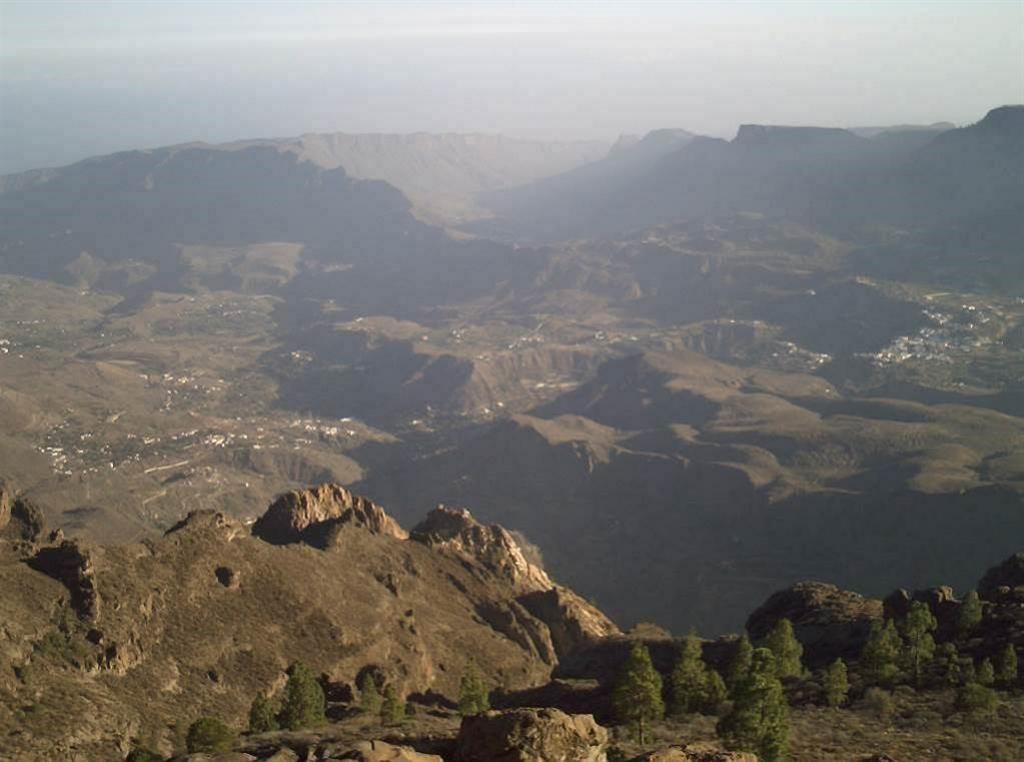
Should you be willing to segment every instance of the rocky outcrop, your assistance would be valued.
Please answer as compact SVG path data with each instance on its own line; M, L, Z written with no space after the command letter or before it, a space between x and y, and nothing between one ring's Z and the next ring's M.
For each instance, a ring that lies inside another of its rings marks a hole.
M7 496L0 493L0 538L15 542L22 542L35 543L41 540L45 532L45 521L42 510L35 504L26 498L18 498L7 503Z
M882 602L864 597L854 592L842 590L834 585L815 582L802 582L774 594L747 618L746 628L753 640L764 638L778 621L785 618L792 622L795 635L805 648L805 660L814 665L830 662L838 657L856 658L867 639L872 621L883 616Z
M695 745L673 746L642 754L634 758L629 762L757 762L758 758L755 754L737 751L727 751L704 744L693 744Z
M525 593L550 589L554 585L544 570L528 562L520 547L510 532L497 525L485 526L476 521L467 509L440 505L412 530L411 539L443 552L470 558L478 562L490 572Z
M217 535L228 541L247 535L244 526L238 521L220 512L207 509L191 511L181 520L175 524L165 532L165 536L177 535L196 534L204 536Z
M95 571L90 553L74 541L65 540L59 546L42 548L28 561L29 566L61 582L69 590L71 607L83 621L94 621L99 615L100 599L95 582Z
M503 711L492 711L463 719L457 740L455 758L461 762L605 762L609 738L608 731L596 723L591 715L569 715L554 709L514 709Z
M382 508L366 498L355 495L341 485L326 483L313 488L293 491L281 495L253 525L252 530L254 535L268 542L280 545L301 542L326 548L334 531L349 525L364 528L373 533L405 540L409 536Z
M915 590L912 594L904 589L897 589L883 600L884 617L899 620L908 615L912 602L921 602L926 603L939 622L940 626L947 625L953 627L961 602L956 598L952 587L946 586Z
M987 600L997 600L1015 591L1019 587L1024 588L1024 552L1018 552L987 571L978 583L977 590L980 597Z
M560 659L587 643L620 633L619 628L604 614L573 591L558 585L546 590L523 594L518 600L531 614L547 624L555 651Z

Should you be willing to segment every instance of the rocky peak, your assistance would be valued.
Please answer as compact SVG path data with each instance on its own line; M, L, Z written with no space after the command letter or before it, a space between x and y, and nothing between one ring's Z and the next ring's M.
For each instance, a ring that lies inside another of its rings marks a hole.
M404 540L409 536L380 506L361 496L355 495L341 485L326 483L312 488L292 491L278 497L252 527L253 535L273 544L285 544L304 542L325 548L332 530L348 525L364 528L372 533Z
M522 550L509 531L498 525L485 526L476 521L468 509L440 505L412 530L411 536L413 540L438 550L469 558L478 562L489 571L508 582L523 592L550 590L554 585L544 570L528 562Z

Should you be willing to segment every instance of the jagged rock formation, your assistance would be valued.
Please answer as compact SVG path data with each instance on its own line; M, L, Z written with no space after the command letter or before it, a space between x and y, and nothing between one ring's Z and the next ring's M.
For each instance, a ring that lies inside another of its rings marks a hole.
M461 762L605 762L609 736L607 730L599 726L590 715L569 715L555 709L516 709L504 711L492 711L464 718L457 739L455 757Z
M528 562L510 532L497 525L484 526L475 520L467 509L447 507L442 505L431 512L424 521L413 528L411 536L414 540L442 552L458 556L475 559L494 575L525 592L551 589L552 583L545 571Z
M7 655L20 678L1 677L0 703L38 696L38 712L18 720L11 753L40 749L54 759L127 750L128 738L143 736L170 752L171 738L199 714L211 712L240 727L256 692L280 689L290 662L302 660L331 687L330 695L353 697L358 675L369 669L402 692L450 703L469 660L478 664L488 685L516 690L545 683L563 650L614 629L610 621L527 561L509 532L499 527L481 528L466 511L454 515L461 529L445 536L427 531L413 541L379 506L334 484L282 495L249 532L243 524L215 511L195 511L158 539L135 545L96 547L70 541L39 547L26 565L16 554L0 555L0 582L9 593L1 608L12 625L0 630L0 653ZM0 734L15 716L0 710ZM57 719L70 714L79 718L72 728Z
M474 560L500 579L512 585L519 593L514 610L499 612L491 610L484 614L488 621L503 620L520 626L536 619L545 624L544 645L538 647L538 653L544 653L544 646L549 646L560 659L583 644L620 633L617 626L594 606L570 589L554 584L543 569L529 562L511 533L497 525L484 526L475 520L468 510L439 506L412 530L411 538L441 552Z
M858 655L869 633L871 622L882 617L882 603L839 588L834 585L815 582L803 582L774 594L747 619L746 629L753 640L764 638L779 619L786 618L792 622L796 636L804 646L808 657L816 662L828 662L840 656L847 658Z
M406 539L408 535L382 508L366 498L354 495L342 486L335 484L322 484L311 489L297 490L281 495L255 523L252 529L254 535L272 544L286 544L300 541L322 546L332 530L349 524L366 529L375 534L389 536L398 539Z

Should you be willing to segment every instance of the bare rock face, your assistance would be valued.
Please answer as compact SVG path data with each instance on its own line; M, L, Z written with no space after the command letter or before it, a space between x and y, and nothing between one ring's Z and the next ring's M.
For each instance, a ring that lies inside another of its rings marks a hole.
M977 592L981 598L992 601L1004 598L1018 587L1024 587L1024 552L1018 552L987 571L979 582L977 588Z
M560 660L587 642L597 641L605 637L620 634L619 628L605 615L575 592L558 584L547 590L524 594L517 599L531 614L547 624L555 651Z
M608 731L596 723L591 715L570 715L555 709L536 709L524 708L501 711L492 711L464 718L457 738L455 758L461 762L607 762L606 752L609 740Z
M252 526L253 535L273 544L286 544L303 542L325 548L332 532L346 525L362 527L373 533L406 540L408 535L382 508L366 498L352 494L348 489L336 484L327 483L311 488L282 494Z
M751 753L718 749L705 744L693 744L695 745L673 746L659 750L645 753L632 759L631 762L757 762L757 756Z
M59 581L69 590L72 607L83 621L94 621L99 615L100 599L95 582L95 571L90 553L74 541L65 540L59 546L42 548L28 562L31 567Z
M520 547L510 532L497 525L485 526L476 521L467 509L442 506L434 510L412 530L411 538L437 550L470 558L480 563L489 571L524 592L547 590L554 586L544 570L528 562Z
M881 601L864 597L854 592L841 590L834 585L815 582L803 582L775 593L747 619L746 628L753 640L764 638L779 620L786 618L792 622L795 635L805 648L805 657L812 664L828 663L838 657L853 658L859 653L869 634L872 621L883 617L883 606Z

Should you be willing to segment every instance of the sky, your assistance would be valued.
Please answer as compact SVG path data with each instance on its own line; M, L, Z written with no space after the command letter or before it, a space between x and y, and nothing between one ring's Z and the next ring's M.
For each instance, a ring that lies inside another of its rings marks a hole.
M334 2L122 1L0 0L0 173L67 164L92 155L199 140L214 142L317 132L499 132L522 137L608 139L669 126L730 138L747 122L836 126L978 121L992 106L1024 102L1024 0L948 0L700 2Z

